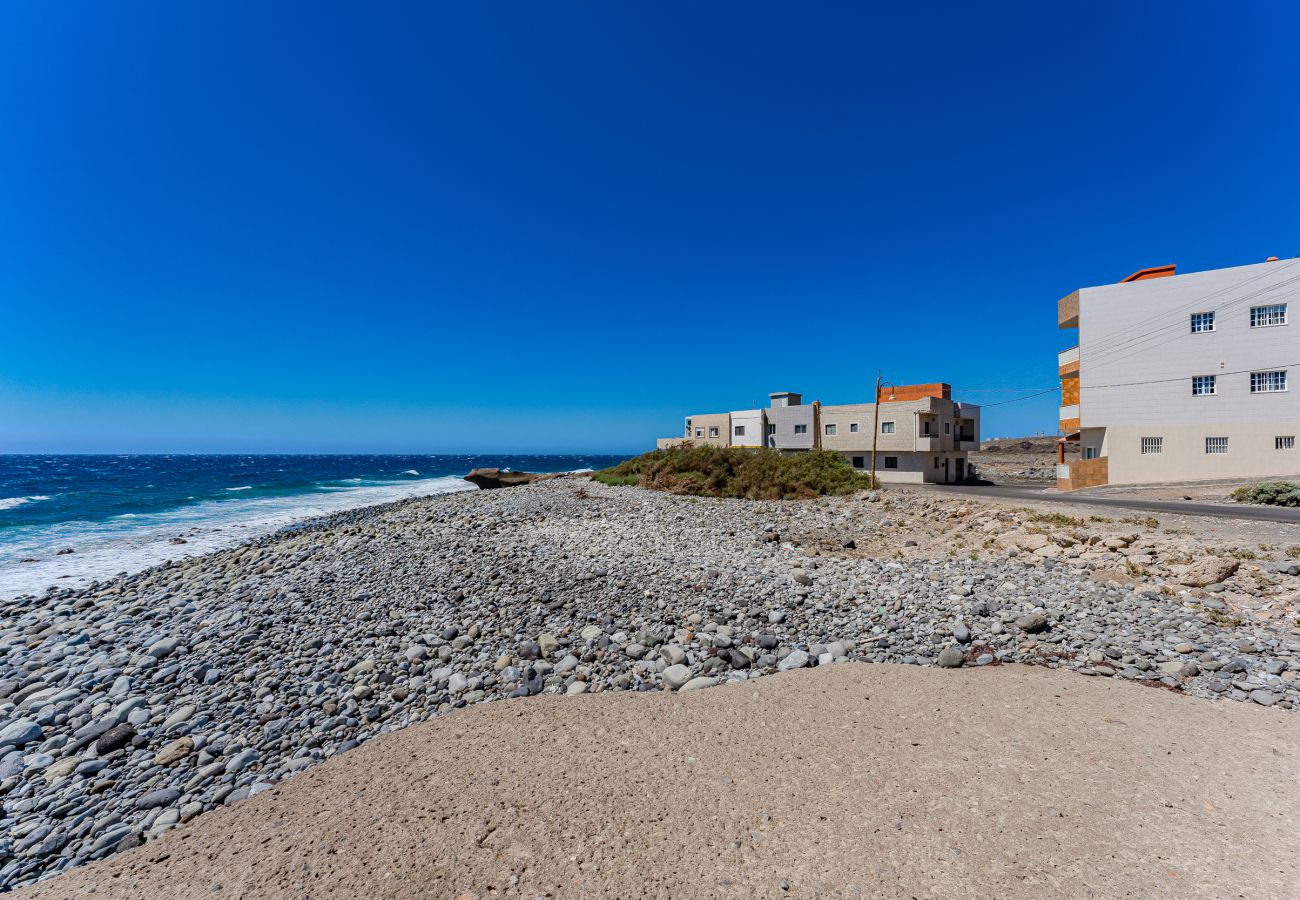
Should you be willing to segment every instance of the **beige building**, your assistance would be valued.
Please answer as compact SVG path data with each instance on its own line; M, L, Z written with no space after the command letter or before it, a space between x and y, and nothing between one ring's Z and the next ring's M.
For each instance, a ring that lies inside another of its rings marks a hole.
M1300 391L1290 391L1292 370L1300 369L1300 336L1294 331L1292 301L1300 290L1300 260L1270 260L1257 264L1176 276L1174 265L1141 270L1120 283L1078 290L1058 302L1058 322L1061 329L1077 329L1079 343L1057 355L1062 391L1057 481L1063 491L1099 485L1296 476L1300 471ZM1066 440L1079 442L1078 458L1067 459L1064 450Z
M878 424L874 404L822 405L819 414L820 447L836 451L848 457L855 468L869 468L873 428L880 432L876 435L877 477L883 482L953 483L966 481L969 473L968 452L979 449L979 407L957 403L945 396L927 396L916 399L888 400L882 390Z
M729 413L695 415L687 417L685 421L685 438L699 444L708 444L718 446L729 446L730 418Z
M660 448L690 442L723 446L766 447L791 454L817 448L841 452L855 468L869 470L874 439L877 477L881 482L956 483L974 476L967 457L970 451L979 449L980 407L951 400L951 386L941 383L918 385L887 385L882 389L879 416L875 404L823 405L817 402L805 405L802 395L794 392L773 392L768 408L687 417L683 437L659 439Z

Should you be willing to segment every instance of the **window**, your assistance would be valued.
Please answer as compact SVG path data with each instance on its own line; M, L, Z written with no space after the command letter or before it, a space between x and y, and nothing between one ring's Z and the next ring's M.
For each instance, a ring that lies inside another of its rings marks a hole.
M695 436L698 438L702 438L704 434L703 428L697 428L695 431Z
M1205 376L1194 376L1192 380L1192 392L1193 396L1199 396L1212 395L1216 394L1216 384L1217 376L1211 375Z
M793 427L794 434L806 434L808 425L804 424L795 424Z
M1280 450L1287 450L1295 448L1295 435L1290 436L1279 436L1275 437L1275 449Z
M854 468L860 469L865 467L865 458L862 456L853 456L852 459L852 464Z
M851 433L858 433L859 429L858 423L850 423L849 429Z
M1190 320L1191 324L1191 333L1198 333L1211 332L1215 330L1215 312L1192 313Z
M895 433L895 422L891 421L881 423L881 434L891 434Z
M1250 376L1250 393L1258 393L1285 392L1287 388L1286 369L1277 371L1252 372Z
M1254 307L1250 308L1250 328L1283 325L1287 324L1287 303Z
M766 426L766 431L767 435L772 436L776 434L776 425L773 423L771 423Z
M892 456L886 456L884 459L884 468L889 469L898 469L898 457Z
M1207 437L1205 440L1205 452L1208 454L1226 454L1228 451L1228 437Z
M837 424L827 424L824 426L825 430L825 434L828 436L833 436L837 434Z
M720 436L720 430L719 426L710 426L708 430L709 430L709 438L716 438Z
M1141 440L1141 453L1145 455L1158 454L1162 454L1162 437L1143 437Z
M746 432L746 426L742 425L737 425L733 427L734 436L741 437L745 436Z
M951 422L944 422L944 435L951 435Z
M924 420L922 423L922 436L929 436L931 433L931 422L928 420Z
M1084 447L1084 459L1089 460L1098 458L1099 453L1097 447Z

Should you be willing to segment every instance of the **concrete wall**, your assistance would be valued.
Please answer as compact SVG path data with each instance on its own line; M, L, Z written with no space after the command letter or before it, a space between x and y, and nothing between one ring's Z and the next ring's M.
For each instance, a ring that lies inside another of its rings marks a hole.
M730 416L727 412L718 414L702 414L690 416L691 428L688 438L698 444L707 444L717 446L729 446Z
M1300 288L1281 283L1300 276L1300 260L1288 260L1084 289L1079 292L1080 382L1080 423L1082 428L1225 423L1300 422L1300 388L1276 394L1250 394L1248 372L1300 362ZM1248 316L1252 306L1289 301L1289 325L1251 329ZM1216 396L1192 396L1191 380L1194 375L1218 375ZM1190 332L1190 313L1215 311L1216 331L1196 334ZM1287 380L1300 376L1297 370Z
M808 450L814 447L814 407L810 404L784 407L771 407L766 410L767 423L776 425L776 432L773 438L766 438L768 446L784 450ZM794 434L794 426L798 424L807 425L805 434Z
M1300 436L1300 423L1247 423L1209 426L1199 425L1167 426L1128 426L1106 429L1103 451L1109 459L1109 478L1111 484L1133 484L1153 482L1300 476L1300 445L1295 449L1276 449L1276 438L1280 436ZM1229 437L1228 452L1224 454L1205 454L1205 437ZM1142 437L1161 437L1161 452L1157 454L1141 454Z
M731 433L730 442L732 446L750 446L754 447L763 446L764 422L764 412L761 408L752 410L734 411L730 413ZM744 429L744 435L736 435L737 426Z
M876 474L880 483L944 483L946 477L953 482L957 477L957 460L966 458L966 453L936 453L905 451L878 451ZM853 465L856 457L860 457L863 465L854 467L864 472L870 472L870 449L863 451L839 451ZM898 468L886 468L886 458L897 459ZM934 466L936 456L941 464ZM943 462L947 460L946 476Z
M879 429L887 422L894 422L894 433L879 433L878 448L906 452L947 452L979 448L980 407L967 404L963 405L939 398L927 397L919 400L886 402L880 405L880 424L873 426L874 408L872 404L821 406L822 447L826 449L845 451L870 447L873 427ZM968 420L973 439L968 446L958 446L962 419ZM827 424L836 424L835 435L825 434ZM856 434L850 430L853 423L860 425ZM929 436L923 432L926 422L930 427Z

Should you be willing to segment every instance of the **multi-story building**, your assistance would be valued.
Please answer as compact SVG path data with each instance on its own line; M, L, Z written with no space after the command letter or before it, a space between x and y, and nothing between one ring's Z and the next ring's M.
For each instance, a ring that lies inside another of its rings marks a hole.
M765 447L783 452L800 452L820 448L842 453L855 468L870 469L873 439L877 458L877 476L882 482L949 483L964 481L972 474L967 452L979 449L980 407L952 401L950 385L936 384L887 386L881 391L879 416L873 403L842 405L804 404L801 393L781 392L770 394L770 407L722 414L694 415L686 419L683 438L659 439L660 448L688 442L722 445L718 438L728 430L710 431L725 421L730 422L730 446Z
M1291 391L1289 375L1300 370L1300 337L1292 320L1292 301L1300 290L1300 260L1270 260L1259 264L1178 275L1173 265L1141 270L1118 283L1077 290L1058 302L1058 321L1061 329L1078 329L1078 344L1057 356L1062 392L1057 481L1063 491L1098 485L1288 476L1300 473L1300 391ZM1078 459L1066 459L1065 441L1079 442Z

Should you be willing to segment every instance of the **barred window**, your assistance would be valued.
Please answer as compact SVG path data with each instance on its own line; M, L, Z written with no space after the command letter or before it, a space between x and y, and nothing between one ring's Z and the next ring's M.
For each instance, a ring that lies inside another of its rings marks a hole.
M1250 393L1283 392L1287 390L1286 370L1278 370L1274 371L1252 372L1250 376Z
M1275 449L1280 450L1295 449L1295 435L1290 436L1279 436L1275 437Z
M1143 437L1141 440L1141 454L1158 454L1162 453L1162 437Z
M1191 332L1196 333L1211 332L1215 330L1215 312L1204 312L1191 314Z
M1211 375L1205 376L1194 376L1192 379L1192 392L1193 396L1215 395L1216 391L1216 386L1217 376Z
M1287 304L1283 303L1253 307L1250 310L1250 328L1283 325L1287 324Z
M887 469L898 469L898 457L890 456L886 456L884 459L884 467Z
M1207 437L1205 440L1205 452L1208 454L1226 454L1228 451L1228 437Z

